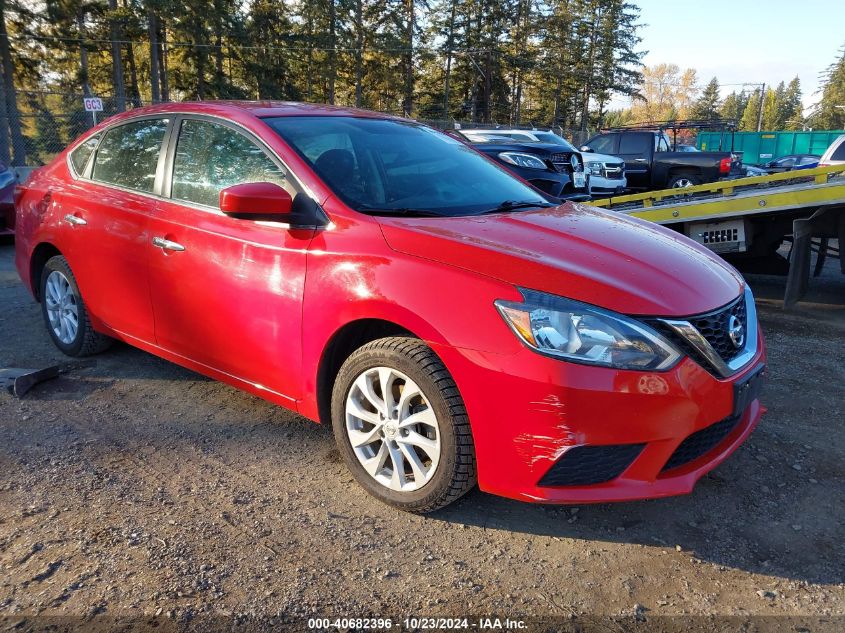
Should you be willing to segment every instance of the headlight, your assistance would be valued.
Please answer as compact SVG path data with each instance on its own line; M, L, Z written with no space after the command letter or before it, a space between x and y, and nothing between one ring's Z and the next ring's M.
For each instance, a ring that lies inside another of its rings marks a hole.
M547 170L548 167L544 161L533 155L515 152L502 152L497 155L505 162L520 167L532 169L540 169Z
M624 369L659 371L670 369L683 355L657 332L634 319L579 302L531 290L520 289L525 301L521 303L499 300L494 303L504 319L518 337L529 347L540 353L579 363Z
M586 168L587 166L589 172L594 175L601 175L602 171L602 164L597 162L586 163Z

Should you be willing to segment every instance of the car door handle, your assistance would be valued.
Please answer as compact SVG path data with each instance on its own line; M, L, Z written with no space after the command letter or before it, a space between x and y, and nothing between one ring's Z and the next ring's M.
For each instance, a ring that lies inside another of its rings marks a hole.
M184 246L176 242L171 241L161 237L155 237L151 239L153 245L162 249L167 250L181 252L186 250Z
M87 221L80 217L70 214L64 215L64 221L73 226L82 226L87 225Z
M633 160L635 161L633 162L644 163L649 162L644 158L637 158Z

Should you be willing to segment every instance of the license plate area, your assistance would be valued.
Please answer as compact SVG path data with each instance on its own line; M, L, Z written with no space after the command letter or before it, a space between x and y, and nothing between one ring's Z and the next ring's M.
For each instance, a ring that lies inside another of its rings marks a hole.
M763 386L765 382L765 365L760 365L750 374L734 385L734 402L733 415L741 415L754 400L758 398L762 391Z
M585 174L582 172L575 172L573 175L573 184L575 188L582 188L585 186L586 182Z

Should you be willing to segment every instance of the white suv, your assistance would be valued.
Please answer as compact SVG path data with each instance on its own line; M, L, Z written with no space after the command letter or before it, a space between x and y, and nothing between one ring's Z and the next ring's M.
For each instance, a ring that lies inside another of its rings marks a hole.
M819 162L819 166L845 165L845 135L841 135L833 141L833 142L824 153Z
M594 195L602 195L621 194L627 187L627 180L625 176L625 165L623 160L618 157L590 152L581 152L586 172L590 174L589 183L589 194ZM511 129L467 129L460 132L472 141L487 140L492 138L509 139L520 142L529 142L561 144L571 145L568 141L550 131Z

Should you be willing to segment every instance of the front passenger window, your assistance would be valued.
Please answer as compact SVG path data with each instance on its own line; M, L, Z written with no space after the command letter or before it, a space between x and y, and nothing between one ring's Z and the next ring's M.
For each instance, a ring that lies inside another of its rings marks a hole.
M211 207L219 208L219 191L233 185L252 182L271 182L279 185L295 195L283 172L267 155L262 149L242 134L226 126L200 120L187 119L182 122L175 157L171 193L171 198Z

